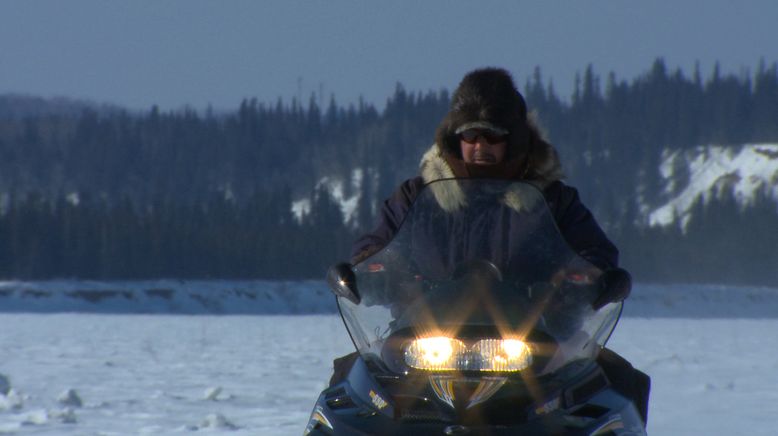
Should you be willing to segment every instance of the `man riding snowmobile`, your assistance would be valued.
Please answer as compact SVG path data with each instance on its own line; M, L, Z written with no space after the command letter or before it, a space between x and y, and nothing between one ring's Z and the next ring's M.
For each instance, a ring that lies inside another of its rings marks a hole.
M405 181L383 205L380 215L381 221L376 229L360 238L354 245L351 263L356 266L387 246L397 234L414 202L426 186L451 179L486 179L527 183L540 191L558 231L572 251L601 271L617 270L618 264L618 250L608 239L590 212L580 201L576 190L560 181L562 177L561 165L555 148L543 139L534 123L528 118L526 103L516 88L509 73L502 69L488 68L474 71L466 75L453 95L450 110L437 129L435 143L422 157L419 176ZM614 390L632 400L645 424L647 415L650 379L612 351L602 347L596 359ZM435 202L444 210L456 210L465 200L457 188L449 190L443 182L434 193ZM602 286L603 291L591 304L595 310L610 303L622 301L629 291L629 286ZM330 385L334 386L345 379L358 359L357 352L334 361L334 372ZM489 238L505 238L504 233L480 232L478 236L494 246L508 242ZM626 271L622 275L615 274L616 280L623 280Z

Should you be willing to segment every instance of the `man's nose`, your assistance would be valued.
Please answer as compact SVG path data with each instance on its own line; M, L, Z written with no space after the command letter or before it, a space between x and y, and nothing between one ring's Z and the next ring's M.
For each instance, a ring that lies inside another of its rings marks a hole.
M487 147L490 145L486 139L482 135L478 135L480 136L477 136L475 146L478 147Z

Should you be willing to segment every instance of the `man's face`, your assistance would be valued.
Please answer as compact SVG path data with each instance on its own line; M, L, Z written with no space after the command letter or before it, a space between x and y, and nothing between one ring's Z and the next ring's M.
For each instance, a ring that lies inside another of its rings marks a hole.
M504 160L507 146L505 136L496 135L486 130L470 129L460 134L460 147L463 159L465 163L481 165L492 165L500 163Z

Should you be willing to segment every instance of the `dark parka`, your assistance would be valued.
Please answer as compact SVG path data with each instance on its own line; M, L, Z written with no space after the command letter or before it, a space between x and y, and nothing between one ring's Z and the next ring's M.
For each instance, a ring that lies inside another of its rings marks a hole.
M566 185L557 178L559 163L551 145L543 141L541 146L549 149L544 155L549 159L538 162L553 171L536 171L537 177L528 181L541 189L548 205L563 236L573 250L588 261L602 269L608 269L618 266L618 250L608 239L588 209L581 203L576 189ZM354 243L352 251L352 264L358 263L388 244L397 232L408 210L422 188L428 183L441 179L457 177L437 145L433 145L421 160L421 175L405 181L384 203L380 211L380 222L373 231L363 236Z

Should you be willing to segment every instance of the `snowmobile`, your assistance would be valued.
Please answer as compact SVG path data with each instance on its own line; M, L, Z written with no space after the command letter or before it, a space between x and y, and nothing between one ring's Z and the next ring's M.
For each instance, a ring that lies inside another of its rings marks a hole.
M608 297L628 293L632 282L624 269L602 271L576 254L565 242L539 189L524 182L450 179L430 183L418 194L391 243L356 265L338 264L329 269L327 281L337 298L338 309L357 351L343 376L320 394L305 430L305 435L347 435L356 434L397 435L558 435L645 435L644 423L634 403L615 389L596 358L619 321L622 301Z

